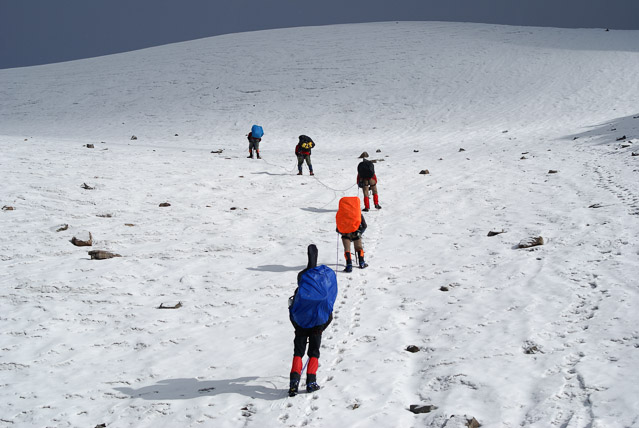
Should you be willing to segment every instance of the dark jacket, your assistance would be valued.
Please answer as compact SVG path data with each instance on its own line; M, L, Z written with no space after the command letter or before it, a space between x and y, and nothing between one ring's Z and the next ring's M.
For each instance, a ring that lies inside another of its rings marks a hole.
M250 132L247 137L249 142L252 143L259 143L261 140L261 138L254 138L253 139L252 132Z

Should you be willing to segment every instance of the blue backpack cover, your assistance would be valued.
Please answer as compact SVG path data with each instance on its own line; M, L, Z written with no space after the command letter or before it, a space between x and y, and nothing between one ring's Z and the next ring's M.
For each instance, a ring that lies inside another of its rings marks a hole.
M289 309L291 317L296 324L303 328L312 328L326 323L333 310L334 303L336 299L338 290L336 275L332 269L325 265L321 265L304 272L300 278L297 291L293 303Z
M252 137L255 138L262 138L262 137L264 134L263 128L261 126L257 125L253 125L251 129Z

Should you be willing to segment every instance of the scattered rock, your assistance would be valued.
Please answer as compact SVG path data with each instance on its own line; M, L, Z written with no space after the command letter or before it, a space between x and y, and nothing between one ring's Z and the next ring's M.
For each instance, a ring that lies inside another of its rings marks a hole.
M459 427L464 426L470 428L478 428L482 425L473 417L469 417L466 415L460 416L456 415L452 415L449 419L444 425L447 427L449 426L454 427Z
M409 410L413 413L418 414L429 413L432 411L437 409L437 407L433 405L410 405Z
M467 151L465 149L461 148L460 147L459 152L462 152Z
M135 225L131 223L126 223L123 225L130 227L134 227Z
M449 291L449 288L446 286L441 286L440 289L440 291L447 292Z
M90 186L85 183L82 184L84 185L81 185L82 188L88 190L95 190L93 189L95 188Z
M525 156L523 156L519 159L522 160L524 160L529 159Z
M473 416L471 419L467 419L467 424L465 425L469 428L477 428L481 427L481 425Z
M630 147L630 144L623 144L620 146L623 150L623 148L627 148Z
M508 130L504 130L504 131L501 132L503 133L508 133Z
M414 153L418 153L420 151L418 150L413 150Z
M130 139L131 140L137 140L138 138L134 135L132 135Z
M160 207L170 207L171 205L171 204L167 202L162 202L164 203L160 203L159 206Z
M93 243L92 238L92 234L89 232L80 232L82 233L78 235L80 236L75 236L71 239L71 243L76 246L92 246Z
M349 409L354 410L360 407L360 403L358 402L356 402L352 404L347 407Z
M521 240L518 245L518 248L528 248L536 246L544 245L544 241L543 237L539 236L540 237L531 237Z
M16 209L12 206L8 206L6 205L2 207L2 210L5 211L12 211Z
M121 257L121 255L102 250L93 250L88 252L92 260L99 260L108 259L116 257Z
M87 144L86 147L89 148L94 148L94 144Z
M596 203L591 205L587 208L592 208L597 209L595 208L600 208L604 205L598 204L600 203Z
M221 149L217 150L211 151L211 153L216 154L221 154L223 151L223 149Z
M421 349L417 346L413 345L409 345L408 347L407 345L406 351L413 353L419 352L420 350Z
M384 159L375 159L371 160L372 163L383 162L386 160Z
M366 152L362 152L358 158L368 158L369 156L370 155Z
M98 217L105 218L111 218L113 217L112 214L108 213L106 214L99 214L95 215Z
M420 171L419 175L420 174L430 174L429 170L427 169Z
M495 236L506 232L502 229L501 231L489 231L487 235L489 237Z
M381 149L377 149L376 152L377 153L381 153Z
M622 141L626 139L627 138L626 135L623 135L623 136L616 139L616 141Z
M68 224L64 224L57 228L56 231L57 232L59 232L67 230L69 226Z
M639 152L632 152L632 154L630 155L635 156L639 156Z
M177 133L173 136L178 137L179 135Z
M579 137L575 137L574 136L573 141L579 139Z
M94 428L105 428L107 427L106 423L102 423L95 426L97 427Z
M182 307L182 303L180 302L176 303L178 304L173 305L169 305L167 306L163 304L165 303L161 303L158 309L177 309Z
M524 344L523 349L525 354L532 354L543 353L538 345L530 341L528 341Z
M231 207L230 210L237 210L237 207Z
M552 170L552 169L548 171L548 174L554 174L558 173L558 170Z

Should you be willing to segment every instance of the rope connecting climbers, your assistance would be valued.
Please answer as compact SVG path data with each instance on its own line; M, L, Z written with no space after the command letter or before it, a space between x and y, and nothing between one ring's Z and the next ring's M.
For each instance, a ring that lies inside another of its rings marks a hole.
M333 198L327 203L320 207L320 209L324 209L327 206L333 203L338 196L338 194L344 194L350 190L358 184L355 183L349 187L344 189L337 189L328 185L322 181L315 175L311 176L322 186L332 191L333 191ZM295 162L292 169L287 169L286 167L269 162L267 160L261 159L264 163L270 166L279 168L289 173L294 173L297 169L297 162ZM339 265L339 261L340 249L339 251L340 235L338 231L337 235L336 250L336 259L335 270L338 270ZM359 188L358 186L355 196L359 196ZM362 191L362 198L363 196L363 189ZM307 367L305 363L304 368Z

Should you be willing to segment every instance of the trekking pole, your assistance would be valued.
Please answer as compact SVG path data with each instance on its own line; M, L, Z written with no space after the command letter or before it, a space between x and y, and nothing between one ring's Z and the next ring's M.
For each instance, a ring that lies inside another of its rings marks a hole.
M338 270L339 256L339 233L337 233L336 246L336 266L335 270L337 271Z
M309 356L304 364L302 369L300 373L300 377L302 376L305 370L310 359L310 358Z

